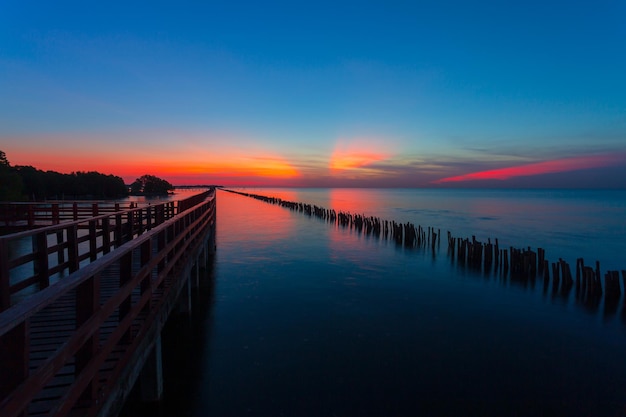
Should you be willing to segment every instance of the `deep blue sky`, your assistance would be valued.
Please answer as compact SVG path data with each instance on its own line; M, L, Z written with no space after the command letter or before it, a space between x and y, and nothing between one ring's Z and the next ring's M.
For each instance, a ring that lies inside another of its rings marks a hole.
M573 2L527 1L514 4L481 1L393 2L211 2L201 5L183 2L88 2L5 0L0 5L0 146L12 163L62 171L94 169L132 179L148 170L177 182L211 182L278 185L473 186L573 186L626 188L626 1ZM503 176L501 170L521 166L513 176Z

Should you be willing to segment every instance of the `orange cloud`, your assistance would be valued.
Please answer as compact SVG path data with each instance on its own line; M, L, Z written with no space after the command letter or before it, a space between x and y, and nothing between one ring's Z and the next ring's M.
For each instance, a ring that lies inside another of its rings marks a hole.
M383 150L381 145L369 140L358 139L347 142L339 142L336 146L331 156L329 166L331 170L349 170L367 167L373 163L387 159L390 156L388 152Z
M432 182L435 184L451 182L482 180L506 180L510 178L522 176L529 176L578 170L608 166L613 165L624 159L623 156L607 155L598 155L594 156L588 156L559 159L517 166L477 172L440 179Z

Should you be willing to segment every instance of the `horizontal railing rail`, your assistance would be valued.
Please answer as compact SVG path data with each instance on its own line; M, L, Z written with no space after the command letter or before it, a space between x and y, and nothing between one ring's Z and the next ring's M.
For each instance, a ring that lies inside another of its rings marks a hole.
M90 410L86 415L93 415L114 386L125 366L129 364L131 355L163 311L162 304L169 292L176 288L174 277L189 264L189 256L203 244L208 232L215 222L215 194L206 194L202 201L170 218L72 273L58 282L32 295L0 313L0 351L4 369L0 376L0 416L15 417L41 412L51 416L65 416L78 409ZM45 343L41 343L41 334L34 336L32 330L61 312L70 317L62 323L53 322ZM132 216L143 211L129 210ZM104 222L105 216L91 221Z
M8 227L11 226L16 227L31 228L57 224L122 211L138 207L136 202L123 203L117 202L89 202L85 201L77 202L67 202L50 201L46 202L33 202L24 203L20 202L0 203L0 226Z

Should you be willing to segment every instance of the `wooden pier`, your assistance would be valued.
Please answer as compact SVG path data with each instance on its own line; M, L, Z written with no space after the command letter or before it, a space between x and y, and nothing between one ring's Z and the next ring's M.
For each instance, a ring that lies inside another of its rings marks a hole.
M158 399L162 392L160 332L172 310L190 311L191 287L198 283L199 269L206 264L215 246L215 191L211 190L184 200L143 207L115 208L105 213L100 209L84 219L63 219L53 213L51 225L0 237L0 413L2 417L35 416L117 416L135 381L140 380L144 399ZM25 240L32 244L25 254L14 249Z

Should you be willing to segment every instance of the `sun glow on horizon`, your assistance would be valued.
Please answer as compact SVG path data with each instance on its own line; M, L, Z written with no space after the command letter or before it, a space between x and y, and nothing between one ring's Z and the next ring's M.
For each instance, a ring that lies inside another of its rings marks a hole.
M195 183L216 183L224 179L248 178L257 181L268 180L272 182L283 179L287 180L300 177L301 173L295 165L277 153L252 146L242 148L229 145L201 145L197 143L181 142L175 147L165 150L140 146L116 147L106 146L106 142L100 141L94 146L70 149L59 141L59 146L44 152L37 151L32 148L22 148L18 146L14 149L8 149L8 158L12 165L27 165L43 171L54 171L67 174L72 172L87 171L94 171L121 177L128 183L145 174L151 174L168 180L173 179L176 184Z
M374 163L388 159L390 155L389 151L384 151L382 146L378 143L369 140L357 139L349 141L340 141L336 146L331 156L329 163L329 168L333 171L353 170L366 168Z

